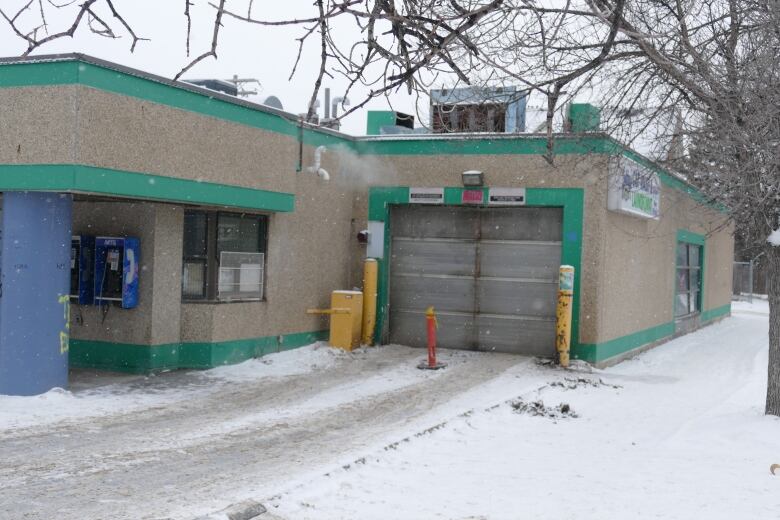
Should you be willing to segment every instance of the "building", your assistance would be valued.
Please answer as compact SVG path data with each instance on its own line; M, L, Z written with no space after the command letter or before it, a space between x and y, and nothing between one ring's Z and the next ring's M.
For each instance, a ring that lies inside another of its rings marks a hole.
M730 314L733 240L722 209L710 205L692 186L591 127L556 136L555 163L545 161L546 137L526 134L383 135L358 138L301 123L291 114L80 55L63 55L0 63L0 190L3 194L0 318L0 393L36 393L67 384L67 365L133 372L212 367L304 345L326 337L327 320L306 314L306 308L327 306L331 290L360 286L365 255L380 259L377 341L416 344L422 340L423 308L433 304L439 313L441 346L506 351L543 356L553 354L555 297L559 264L576 267L572 357L604 365ZM85 294L71 288L66 266L95 265ZM72 254L71 236L97 237L91 258ZM395 116L369 115L374 120L398 124ZM356 239L364 228L370 230L367 246ZM465 181L479 186L464 185L463 171L480 171Z

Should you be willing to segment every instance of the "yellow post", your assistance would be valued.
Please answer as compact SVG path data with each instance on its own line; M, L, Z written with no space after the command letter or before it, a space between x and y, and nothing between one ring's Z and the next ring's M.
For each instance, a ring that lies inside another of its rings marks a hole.
M363 307L362 330L362 344L367 345L373 345L373 340L376 318L377 291L378 269L378 263L376 259L370 258L365 260L364 268L363 291Z
M556 347L559 364L565 368L569 366L569 362L571 335L571 330L574 284L574 269L572 266L564 265L560 266L559 277L559 285L557 309L556 340Z

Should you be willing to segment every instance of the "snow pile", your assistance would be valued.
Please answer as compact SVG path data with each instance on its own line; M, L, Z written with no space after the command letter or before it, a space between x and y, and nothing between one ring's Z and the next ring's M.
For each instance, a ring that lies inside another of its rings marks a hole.
M772 231L768 237L767 238L767 242L771 244L773 246L780 246L780 228L777 229Z
M248 360L238 364L223 366L200 372L203 377L233 382L249 382L268 377L284 377L303 374L318 369L323 369L332 365L336 359L350 356L347 352L331 348L323 341L307 346Z
M171 390L164 392L132 392L120 385L108 385L98 389L75 393L59 388L55 388L44 394L33 396L10 396L0 395L0 435L3 431L55 423L65 420L77 420L92 417L128 413L187 398L186 391Z
M328 368L336 359L350 354L327 347L325 343L319 342L312 345L251 360L238 364L200 371L169 373L149 377L139 376L130 382L123 380L117 383L82 390L70 391L58 388L41 395L25 397L0 395L0 435L4 431L56 423L62 421L76 421L89 418L126 414L183 401L199 399L219 391L228 385L255 382L265 378L279 378L307 373L314 370Z

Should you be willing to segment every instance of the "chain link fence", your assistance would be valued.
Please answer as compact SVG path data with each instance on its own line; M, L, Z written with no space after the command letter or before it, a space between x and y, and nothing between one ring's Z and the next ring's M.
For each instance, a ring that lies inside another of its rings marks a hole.
M747 261L735 261L733 267L733 300L744 300L752 303L753 297L757 295L762 295L766 294L766 278L764 269L760 269L757 262Z

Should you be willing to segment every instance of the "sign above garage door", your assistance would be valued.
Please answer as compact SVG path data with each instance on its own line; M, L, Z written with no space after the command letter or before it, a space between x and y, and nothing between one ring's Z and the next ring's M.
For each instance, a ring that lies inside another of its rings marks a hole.
M409 189L409 204L443 204L444 200L444 188L426 188L428 187L418 188L413 187Z
M620 157L610 162L610 169L608 199L608 210L640 217L658 220L660 216L660 180L657 174L637 163L625 157Z

